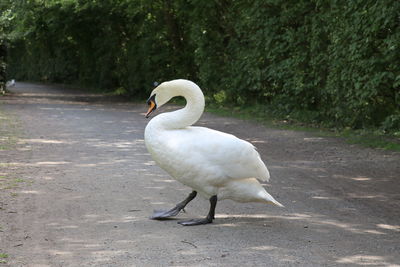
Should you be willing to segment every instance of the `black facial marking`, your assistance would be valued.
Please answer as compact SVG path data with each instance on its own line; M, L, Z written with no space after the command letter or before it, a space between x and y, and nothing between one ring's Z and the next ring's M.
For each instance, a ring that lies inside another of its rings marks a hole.
M150 105L151 100L152 101L156 104L155 100L156 94L155 94L150 97L149 98L146 103L148 104L146 105Z

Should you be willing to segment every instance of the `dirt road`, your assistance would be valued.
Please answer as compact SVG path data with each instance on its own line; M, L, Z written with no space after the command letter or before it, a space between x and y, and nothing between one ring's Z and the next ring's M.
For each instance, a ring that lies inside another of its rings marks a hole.
M14 130L19 139L18 143L0 150L0 178L10 186L0 192L0 266L365 266L400 266L400 154L362 148L346 144L341 139L316 137L309 133L272 129L244 121L205 114L198 124L232 133L251 142L256 146L271 172L271 183L267 184L268 191L287 207L281 208L256 203L240 204L230 201L218 202L215 224L193 227L179 226L176 220L154 221L148 219L154 209L170 208L187 196L190 190L176 182L154 164L144 146L143 131L148 120L144 118L145 106L129 103L104 102L104 98L55 87L24 83L17 83L13 90L15 95L0 98L0 110L18 125ZM178 215L180 219L206 216L209 201L198 198L188 206L185 213Z

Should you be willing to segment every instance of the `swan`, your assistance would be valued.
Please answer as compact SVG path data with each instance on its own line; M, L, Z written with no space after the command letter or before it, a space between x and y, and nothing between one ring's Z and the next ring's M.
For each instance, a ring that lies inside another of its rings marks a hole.
M186 107L172 112L161 113L150 120L145 129L144 135L146 148L158 166L165 170L168 174L181 183L193 189L187 198L170 210L154 212L150 219L161 220L176 216L198 194L210 200L210 209L206 218L177 222L185 226L198 225L212 223L215 218L215 211L217 200L230 199L239 202L260 202L274 204L281 207L284 206L273 198L263 187L259 181L269 181L270 173L253 145L230 134L203 127L192 126L202 115L205 103L204 96L200 88L192 81L180 79L160 83L151 93L147 102L149 108L145 116L147 118L157 109L174 97L181 96L186 99Z

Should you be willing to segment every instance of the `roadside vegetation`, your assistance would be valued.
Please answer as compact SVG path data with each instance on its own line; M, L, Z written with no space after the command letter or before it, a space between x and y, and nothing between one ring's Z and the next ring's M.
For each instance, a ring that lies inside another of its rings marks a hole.
M373 128L367 129L352 129L349 127L344 128L324 127L320 124L314 124L311 122L303 120L296 120L292 119L288 116L278 116L273 114L264 108L250 106L243 108L234 107L232 108L220 107L213 105L209 105L206 109L207 111L220 116L233 117L242 119L255 121L268 127L272 127L282 129L311 132L316 136L327 137L336 137L343 138L347 143L360 145L365 147L374 148L400 152L400 133L388 134L380 129Z
M203 88L210 103L210 109L220 113L252 118L294 128L320 128L345 137L349 140L389 149L398 149L400 133L400 0L360 0L350 1L340 0L326 1L318 0L290 1L274 0L234 1L218 0L214 1L182 0L171 1L111 0L100 1L58 0L45 1L41 0L21 1L3 0L1 6L1 21L5 34L2 38L7 40L7 76L15 79L73 84L101 90L141 100L148 95L154 81L163 81L180 77L194 80Z
M8 254L4 253L0 253L0 263L8 263L6 262L8 261L4 260L8 258Z
M5 114L0 107L0 152L3 150L9 150L15 147L18 141L18 124L16 121L12 120L10 116Z
M0 107L0 153L4 155L9 151L17 149L18 142L19 140L20 130L18 127L18 122L12 118L12 116L3 112ZM26 184L28 182L25 180L17 177L9 171L12 167L7 163L0 161L0 193L5 190L13 190L19 188L22 184ZM10 192L11 196L16 196L14 192Z
M10 118L0 109L0 155L4 155L5 152L15 148L17 144L17 128L16 124L12 122ZM17 188L18 188L20 184L26 182L22 179L16 177L8 172L9 167L7 163L1 161L2 158L0 156L0 212L4 209L2 200L5 195L5 192L9 192L11 197L16 197L15 192L12 191ZM9 257L9 255L2 252L0 247L0 264L6 264ZM6 231L1 224L0 226L0 232Z

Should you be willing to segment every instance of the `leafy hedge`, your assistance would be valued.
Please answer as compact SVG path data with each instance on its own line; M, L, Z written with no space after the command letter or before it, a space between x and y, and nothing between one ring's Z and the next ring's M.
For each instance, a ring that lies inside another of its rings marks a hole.
M0 18L0 95L4 94L6 89L6 79L7 81L6 72L6 68L7 64L6 63L7 50L7 45L8 37L7 33L9 30L9 25L11 20L10 11L11 11L8 7L9 3L5 2L0 2L0 11L1 9Z
M9 51L9 74L17 79L42 80L53 82L75 83L91 87L113 90L135 97L147 96L153 82L181 77L195 80L204 88L208 97L221 105L233 105L258 104L277 114L285 114L288 118L299 119L334 127L350 127L355 128L380 127L387 131L399 131L400 125L400 1L396 0L330 0L256 0L250 1L157 0L153 1L137 0L108 0L100 1L68 0L29 0L9 3L15 15L14 27L10 34L13 41Z

